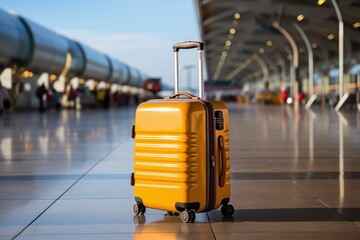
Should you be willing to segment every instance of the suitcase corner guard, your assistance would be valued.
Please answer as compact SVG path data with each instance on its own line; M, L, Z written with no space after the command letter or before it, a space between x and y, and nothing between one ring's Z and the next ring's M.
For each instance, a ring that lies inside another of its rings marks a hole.
M230 198L224 198L221 203L223 205L225 205L229 203L230 202Z
M143 201L141 197L135 197L135 201L136 203L140 203L143 204Z

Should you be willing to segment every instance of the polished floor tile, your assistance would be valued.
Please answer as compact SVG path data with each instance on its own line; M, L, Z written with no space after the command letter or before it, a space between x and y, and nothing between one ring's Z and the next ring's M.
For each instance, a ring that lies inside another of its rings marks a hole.
M277 158L273 156L270 158L265 159L272 167L278 171L293 172L312 172L317 171L328 172L332 172L336 171L337 172L341 171L354 172L360 172L360 160L352 158L345 158L341 163L338 156L337 158L328 156L322 157L314 156L306 158L298 159L298 161L292 161L288 158Z
M232 181L231 190L232 192L231 197L257 197L261 198L266 197L308 197L312 196L290 180L242 180L238 181Z
M231 203L236 209L240 210L253 209L258 209L261 205L261 209L302 209L325 208L328 206L321 202L315 197L286 197L282 196L276 197L231 197Z
M122 175L119 174L115 175L103 174L105 175L88 175L75 184L62 198L65 199L84 198L82 199L111 198L124 198L133 199L133 189L130 184L130 174Z
M337 196L334 198L321 197L321 202L332 208L359 208L360 210L360 196L354 197L344 197L342 198L338 196Z
M357 234L352 232L333 232L329 233L317 232L307 232L303 233L295 232L284 232L286 233L278 232L254 232L250 233L215 233L216 239L223 240L262 240L266 239L287 240L302 240L306 239L319 240L340 240L338 239L347 240L358 240L359 238Z
M184 231L184 225L178 216L166 216L164 211L148 209L145 216L134 216L132 212L132 207L134 203L134 199L71 199L67 200L59 200L29 227L22 233L26 235L41 234L80 234L121 233L162 233L171 232L175 233ZM196 224L184 224L188 232L207 232L211 233L211 228L205 213L198 214Z
M65 239L70 240L104 240L102 239L111 240L145 240L154 239L165 240L172 239L191 240L195 239L200 240L215 240L214 233L198 233L194 232L190 233L185 232L177 233L170 233L166 232L164 233L144 233L122 234L75 234L53 235L22 235L16 239L23 240L61 240Z
M17 181L18 176L13 180L5 180L0 181L0 200L43 200L50 199L54 200L59 197L73 185L76 180L80 178L80 175L72 175L70 180L66 179L66 175L56 176L55 175L56 179L50 179L54 176L49 175L44 178L39 180L36 178L44 176L35 176L35 180L33 176L26 176L26 178ZM63 177L67 180L62 180Z
M35 219L49 206L54 202L50 200L32 200L34 199L26 200L18 200L12 199L10 200L0 200L0 239L10 239L10 236L13 236L18 233L23 229ZM8 238L1 237L8 234Z
M311 179L313 180L296 180L294 181L313 196L318 198L325 197L330 197L334 198L336 197L345 199L348 197L354 198L355 197L360 197L360 179L352 180L345 180L341 179L335 180L331 179L323 180Z
M268 221L263 221L255 217L253 222L236 222L232 223L226 222L221 222L213 223L212 225L215 233L270 233L268 232L277 233L295 233L304 232L311 233L315 232L330 233L351 233L359 236L360 230L355 224L349 222L343 221L317 221L316 219L312 219L300 221L291 221L291 219L285 219L288 221L278 221L272 222L269 216L267 216Z
M223 217L219 209L206 213L198 213L194 224L184 224L178 216L169 216L163 211L148 208L144 216L134 216L132 210L134 202L132 188L130 184L130 175L133 170L133 141L130 137L134 114L134 107L108 111L95 110L51 112L43 114L35 112L17 112L0 120L0 240L9 239L150 239L303 239L360 239L360 126L357 122L358 113L348 112L337 114L330 109L316 109L295 113L292 109L279 106L255 106L228 104L230 115L231 167L231 202L235 208L234 217Z

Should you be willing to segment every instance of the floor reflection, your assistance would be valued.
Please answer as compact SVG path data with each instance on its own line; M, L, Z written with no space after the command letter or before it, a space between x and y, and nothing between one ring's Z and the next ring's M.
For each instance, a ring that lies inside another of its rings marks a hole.
M36 113L15 113L5 118L0 118L0 146L2 159L9 161L17 161L22 155L44 157L55 154L67 160L71 160L75 156L79 154L83 154L83 151L91 151L94 144L105 146L104 143L110 143L114 140L125 137L121 134L131 127L132 121L132 109L127 113L123 113L107 111L100 111L96 114L85 111L70 111L52 112L40 114Z
M315 231L325 239L351 233L352 239L359 237L360 205L360 113L344 111L337 115L333 110L314 107L307 111L302 109L296 114L292 108L281 106L253 106L228 104L230 116L231 172L231 203L235 208L234 218L224 218L219 210L197 214L195 224L184 224L178 216L170 216L161 211L149 209L144 216L133 216L132 207L134 203L132 188L129 182L130 174L133 170L133 141L130 136L135 109L123 109L116 111L92 110L38 113L18 112L0 119L0 239L10 239L19 233L19 239L91 239L111 237L119 239L240 239L247 233L255 239L282 239L274 237L285 233L289 235L306 233L310 237Z

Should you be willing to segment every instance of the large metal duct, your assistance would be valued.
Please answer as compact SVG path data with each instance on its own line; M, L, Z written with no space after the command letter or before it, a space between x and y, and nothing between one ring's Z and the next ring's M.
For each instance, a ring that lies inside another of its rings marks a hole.
M32 21L21 16L17 16L24 25L29 32L31 41L31 51L32 55L27 65L27 69L34 72L46 72L54 74L60 74L65 67L66 59L66 55L68 51L68 43L66 39L62 36L48 29L37 24Z
M82 77L86 79L93 79L101 81L108 81L111 75L111 67L109 58L105 55L83 44L80 44L85 56L85 68L83 74L82 72Z
M141 77L138 70L134 68L130 67L129 68L129 79L128 84L135 87L139 87L141 83Z
M124 84L127 82L128 74L128 70L125 64L124 64L117 60L111 58L111 62L112 70L111 78L108 80L111 82L120 84Z
M69 46L69 50L71 57L71 64L69 70L69 75L74 76L81 76L85 69L85 64L86 60L85 59L85 55L79 43L71 39L67 39Z
M30 37L25 27L19 20L17 17L1 9L0 10L0 66L5 67L10 67L16 64L23 67L30 58L31 56L31 44Z

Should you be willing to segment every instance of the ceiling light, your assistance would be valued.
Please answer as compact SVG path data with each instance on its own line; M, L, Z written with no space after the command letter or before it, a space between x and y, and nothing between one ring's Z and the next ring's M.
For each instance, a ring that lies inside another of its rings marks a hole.
M231 41L229 40L228 39L225 43L226 46L230 47L231 45Z
M227 56L227 52L225 51L223 51L222 54L222 56L226 57Z
M327 1L325 0L318 0L317 3L320 7L322 5Z
M266 45L269 47L273 46L272 45L272 40L271 42L270 40L266 42Z
M229 30L230 34L235 34L236 32L235 28L232 28Z
M327 35L327 39L329 40L333 40L335 37L335 35L331 33L332 34Z
M259 53L263 54L265 50L263 49L265 48L259 48Z
M299 21L299 22L303 20L304 18L304 16L305 15L301 14L297 16L297 21Z
M354 28L359 28L360 26L360 22L356 22L352 25L353 27Z
M234 15L234 19L236 19L236 20L240 19L240 13L235 13Z
M314 47L314 49L318 47L317 43L312 43L311 45L313 49Z

